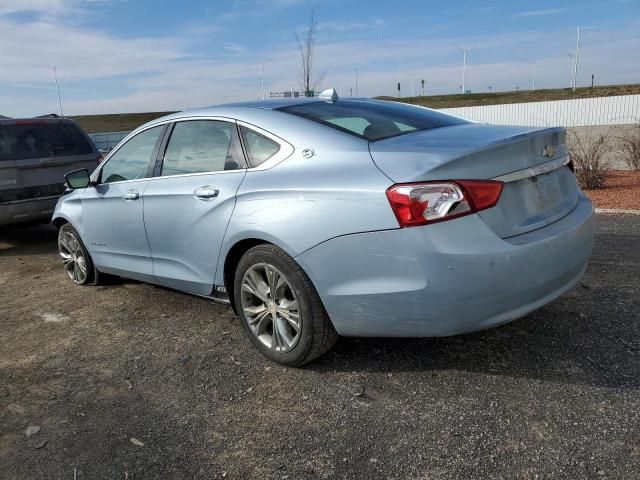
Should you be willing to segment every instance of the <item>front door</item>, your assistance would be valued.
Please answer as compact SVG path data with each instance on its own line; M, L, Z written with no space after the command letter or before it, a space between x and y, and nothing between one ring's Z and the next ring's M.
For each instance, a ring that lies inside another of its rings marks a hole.
M165 126L159 126L145 130L131 138L114 152L103 165L97 179L97 186L86 188L82 198L82 236L96 266L100 271L141 280L152 280L152 262L144 224L143 211L144 195L149 183L150 162L155 156Z
M153 263L153 271L156 283L181 290L202 295L211 295L219 252L227 226L235 206L235 195L245 175L244 161L235 123L218 120L189 120L175 123L155 177L150 180L144 195L144 217Z

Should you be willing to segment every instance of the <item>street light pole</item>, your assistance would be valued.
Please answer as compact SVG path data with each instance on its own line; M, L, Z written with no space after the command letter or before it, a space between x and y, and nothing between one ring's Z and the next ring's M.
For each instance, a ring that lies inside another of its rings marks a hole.
M355 72L355 92L357 98L358 96L358 70L356 67Z
M57 76L56 72L57 66L53 66L53 72L57 95L59 105L60 115L63 119L64 117L62 106L60 93L58 83Z
M533 62L533 73L532 86L532 90L535 90L536 74L536 64L537 63Z
M575 83L574 85L575 78L574 74L575 70L575 56L574 54L570 52L566 52L570 60L570 65L571 69L570 74L571 72L570 79L570 89L571 87L574 91L575 89Z
M577 27L577 33L576 50L574 62L573 83L573 89L575 92L577 85L577 80L578 64L579 60L580 38L580 29L581 28Z
M465 94L466 92L465 78L466 74L466 56L467 50L456 45L452 46L457 49L463 53L463 60L462 81L462 93Z
M260 63L259 67L261 78L261 99L264 100L265 100L264 81L263 69L263 65L261 64Z
M465 80L466 74L466 50L463 50L463 75L462 79L463 93L464 95L466 92Z

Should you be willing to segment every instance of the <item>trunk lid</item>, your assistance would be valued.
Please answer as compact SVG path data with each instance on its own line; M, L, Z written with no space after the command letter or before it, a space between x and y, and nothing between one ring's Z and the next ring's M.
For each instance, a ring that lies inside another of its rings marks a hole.
M578 201L579 189L573 174L566 164L568 160L568 149L566 143L566 131L562 128L541 128L498 126L474 123L446 127L414 133L370 143L370 149L373 160L384 173L397 183L441 180L470 179L498 179L504 182L503 192L497 206L477 213L499 237L507 238L540 228L561 218L573 210Z

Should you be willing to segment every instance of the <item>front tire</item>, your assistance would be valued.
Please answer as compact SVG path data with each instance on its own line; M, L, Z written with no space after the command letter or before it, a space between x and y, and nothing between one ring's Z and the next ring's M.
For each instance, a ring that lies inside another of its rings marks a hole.
M288 255L276 246L264 244L252 248L241 258L236 271L234 282L234 297L237 311L252 343L270 360L288 366L300 366L318 357L328 351L335 343L338 336L327 315L317 292L303 269Z
M79 285L84 285L97 284L99 278L99 274L95 269L91 258L77 232L71 224L67 223L60 228L58 238L58 247L60 256L66 273L73 282Z

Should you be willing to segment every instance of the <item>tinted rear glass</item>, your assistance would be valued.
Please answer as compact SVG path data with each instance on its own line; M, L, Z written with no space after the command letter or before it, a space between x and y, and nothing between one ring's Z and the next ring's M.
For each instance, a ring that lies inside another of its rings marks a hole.
M334 103L326 102L312 102L280 108L279 110L315 121L330 127L365 139L369 141L375 141L413 132L454 125L468 123L467 121L442 113L414 106L392 102L369 103L345 100L340 100Z
M60 122L50 123L0 124L0 160L19 160L74 155L89 154L93 152L93 148L81 132L72 124Z

